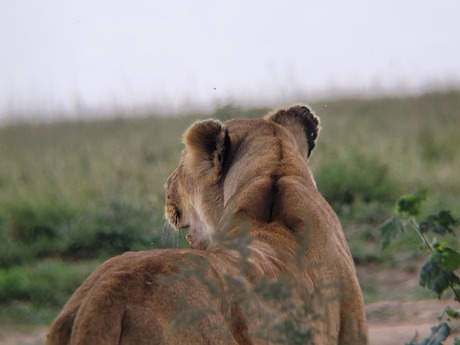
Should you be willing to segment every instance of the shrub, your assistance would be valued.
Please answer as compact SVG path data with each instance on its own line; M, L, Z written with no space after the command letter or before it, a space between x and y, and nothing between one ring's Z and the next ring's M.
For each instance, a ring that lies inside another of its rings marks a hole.
M23 202L16 202L2 207L2 218L4 219L0 224L0 268L5 268L26 262L30 262L36 258L57 255L60 251L61 239L65 236L65 232L69 225L75 217L76 213L74 210L61 204L46 204Z
M382 240L381 245L382 250L386 249L394 239L402 235L406 228L413 230L419 237L423 246L429 253L428 259L420 269L419 278L419 285L435 292L439 298L445 293L449 292L453 294L455 301L460 302L460 279L456 273L460 267L460 254L455 248L455 243L450 243L446 240L441 242L436 236L442 236L451 235L455 239L454 229L460 225L460 221L452 215L450 211L442 210L438 213L427 216L419 223L416 218L421 215L422 204L427 198L427 189L422 189L413 194L402 195L396 203L394 209L394 215L380 226ZM417 336L407 345L421 345L425 344L442 345L444 341L450 334L451 328L457 328L458 325L451 326L460 320L460 312L448 306L439 319L440 323L431 328L431 335L418 344ZM460 340L455 338L455 344L460 344ZM441 322L445 315L445 322Z
M325 162L315 174L318 187L325 198L336 208L340 205L350 205L356 202L363 202L368 203L372 201L376 201L384 203L390 203L394 198L397 192L398 188L397 182L388 175L388 167L375 158L353 153L346 157L337 157Z
M0 304L6 304L15 301L28 302L34 307L38 308L45 307L62 307L69 297L94 268L99 262L90 264L84 263L71 264L53 260L47 260L34 265L28 266L19 266L4 270L0 270Z
M122 253L126 251L156 248L160 247L171 246L171 243L166 243L163 239L163 229L156 228L155 224L159 223L152 212L137 208L129 204L120 202L112 202L107 208L94 211L73 224L69 236L67 237L65 247L63 251L64 256L76 258L89 258L114 255Z
M70 208L58 203L41 205L41 204L18 203L10 205L5 209L8 216L7 225L9 234L14 241L26 244L31 244L44 239L50 241L57 240L60 236L60 228L68 224L74 216L74 211Z
M100 206L89 210L84 208L77 210L57 204L53 207L52 205L16 204L5 207L5 216L7 220L2 223L0 217L0 268L6 268L26 263L30 263L38 259L50 257L81 258L85 259L99 257L104 258L132 250L146 250L154 248L169 247L180 245L185 245L185 241L178 242L176 235L167 236L167 231L160 225L159 216L148 209L139 208L124 202L115 201L104 207Z

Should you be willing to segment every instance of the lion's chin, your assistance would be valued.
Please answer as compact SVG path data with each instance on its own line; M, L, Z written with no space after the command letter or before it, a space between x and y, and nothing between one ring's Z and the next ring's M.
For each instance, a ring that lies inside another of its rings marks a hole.
M189 231L189 232L185 237L186 240L192 249L197 249L204 250L208 248L209 242L199 237L201 236L196 236L196 234L190 233L192 231Z

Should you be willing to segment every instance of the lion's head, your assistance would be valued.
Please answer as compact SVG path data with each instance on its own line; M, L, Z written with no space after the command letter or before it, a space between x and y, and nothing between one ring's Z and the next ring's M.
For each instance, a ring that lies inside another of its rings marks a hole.
M309 172L306 162L313 149L320 130L318 118L305 106L298 105L285 109L280 109L269 114L263 119L242 119L223 122L216 120L199 121L188 128L183 137L184 146L178 166L165 183L166 195L166 216L171 225L177 230L186 230L188 233L186 237L192 248L205 249L211 242L217 225L222 218L225 209L237 191L241 191L247 183L264 176L274 178L283 174L282 170L291 169ZM314 184L311 174L309 174L310 182ZM258 204L262 211L262 204ZM280 162L285 165L280 167Z

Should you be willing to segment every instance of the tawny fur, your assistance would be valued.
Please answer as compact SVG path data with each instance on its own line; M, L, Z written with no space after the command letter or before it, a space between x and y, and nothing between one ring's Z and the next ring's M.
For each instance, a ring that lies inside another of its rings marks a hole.
M187 229L191 249L175 249L132 252L110 259L98 268L73 295L51 327L47 341L47 345L118 344L286 344L301 340L306 344L333 344L352 345L367 344L367 332L363 301L351 255L336 215L318 191L307 162L319 132L319 121L304 105L276 111L259 120L203 121L192 125L183 136L185 146L179 165L166 182L166 217L176 229Z

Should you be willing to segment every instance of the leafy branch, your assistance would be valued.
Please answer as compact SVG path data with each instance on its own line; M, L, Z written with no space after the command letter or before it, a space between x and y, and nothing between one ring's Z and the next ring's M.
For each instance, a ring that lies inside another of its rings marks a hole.
M454 229L460 224L458 219L452 216L450 211L442 210L437 214L433 214L426 217L419 223L417 219L421 214L423 202L427 200L428 193L426 189L422 189L413 194L402 195L395 204L393 216L380 226L381 240L381 250L385 250L391 243L409 228L417 233L426 249L430 254L427 260L420 270L418 284L435 292L439 298L448 290L452 290L456 301L460 303L460 280L455 271L460 268L460 253L448 246L446 241L438 242L434 236L439 235L451 235L455 237ZM445 328L450 329L446 323L441 323L437 326L433 327L431 336L424 340L421 344L428 344L427 340L431 344L440 344L450 334ZM444 312L449 319L458 319L459 313L449 307ZM417 345L415 338L410 344ZM429 234L433 235L430 242Z

